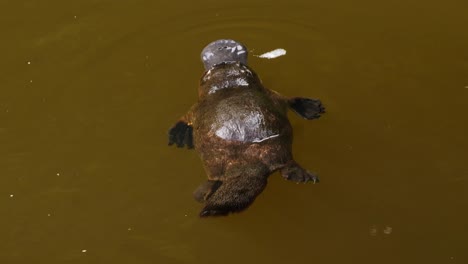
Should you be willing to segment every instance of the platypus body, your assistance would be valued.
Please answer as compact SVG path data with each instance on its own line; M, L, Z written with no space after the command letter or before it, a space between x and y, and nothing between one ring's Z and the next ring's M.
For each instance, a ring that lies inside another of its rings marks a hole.
M203 49L201 56L205 69L199 85L199 101L190 110L169 132L169 145L175 144L179 147L195 148L204 164L208 179L195 190L194 195L196 200L205 204L199 216L209 216L224 215L246 209L264 189L269 175L279 170L284 178L296 182L318 182L318 177L313 173L306 171L294 161L292 154L292 128L287 117L288 107L306 119L315 119L325 112L320 100L304 98L287 98L274 91L265 88L256 74L247 64L247 50L245 46L233 40L219 40L211 43Z

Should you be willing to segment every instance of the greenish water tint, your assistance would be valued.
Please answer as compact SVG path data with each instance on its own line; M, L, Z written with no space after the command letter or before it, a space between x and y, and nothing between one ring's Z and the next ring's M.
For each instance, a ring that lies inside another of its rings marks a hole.
M213 1L110 1L100 0L64 1L4 1L0 3L1 55L0 70L0 259L3 263L247 263L467 263L468 182L468 30L467 2L462 1L393 1L386 3L371 1ZM295 135L294 154L300 164L320 174L320 185L298 185L285 181L277 173L270 178L268 187L247 212L223 218L199 219L197 215L201 207L190 195L206 175L195 152L167 147L167 131L197 98L197 84L203 70L198 54L206 44L218 38L231 38L241 41L256 55L278 48L287 49L287 55L268 61L251 55L249 62L268 87L287 95L321 98L328 110L320 120L306 121L291 115Z

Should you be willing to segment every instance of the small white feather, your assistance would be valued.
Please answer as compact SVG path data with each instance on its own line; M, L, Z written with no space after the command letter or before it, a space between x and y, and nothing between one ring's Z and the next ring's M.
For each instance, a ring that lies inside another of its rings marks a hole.
M287 50L279 48L281 49L276 49L272 51L259 55L258 57L262 58L271 59L276 58L280 56L282 56L286 54L286 51Z

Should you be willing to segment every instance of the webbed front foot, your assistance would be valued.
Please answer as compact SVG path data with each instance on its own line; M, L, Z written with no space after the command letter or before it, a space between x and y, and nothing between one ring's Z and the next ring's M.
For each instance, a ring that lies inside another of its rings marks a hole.
M317 174L308 171L303 168L295 162L294 161L289 164L283 168L281 169L281 173L284 178L291 181L299 183L313 182L314 184L319 182L319 178L318 178Z
M181 121L178 121L169 131L169 141L168 145L171 145L176 144L176 146L180 148L186 146L190 149L194 147L193 142L193 130L192 126L185 122Z
M305 98L296 97L296 98L289 99L288 103L291 108L292 109L299 115L304 118L309 120L318 118L322 115L321 114L325 113L325 109L320 100L315 99Z

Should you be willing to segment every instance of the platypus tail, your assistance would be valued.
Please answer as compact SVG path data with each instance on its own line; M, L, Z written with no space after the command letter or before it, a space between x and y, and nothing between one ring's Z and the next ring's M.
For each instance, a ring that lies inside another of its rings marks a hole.
M217 189L207 197L205 206L200 213L200 217L215 216L220 216L235 212L239 212L247 208L253 203L255 199L263 190L266 186L268 177L270 172L264 167L260 166L255 168L247 168L239 169L239 172L229 173L232 175L226 175Z

